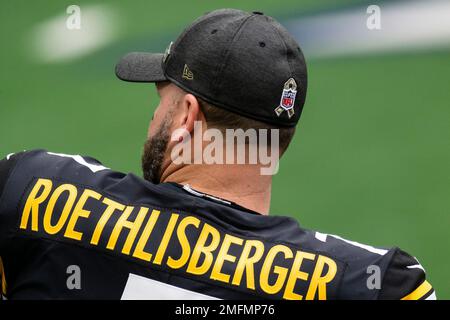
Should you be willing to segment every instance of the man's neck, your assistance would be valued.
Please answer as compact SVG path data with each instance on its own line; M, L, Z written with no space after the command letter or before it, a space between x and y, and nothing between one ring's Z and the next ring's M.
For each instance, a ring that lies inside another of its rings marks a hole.
M186 166L176 168L171 166L167 167L164 171L161 178L161 182L173 182L184 185L188 184L194 189L201 192L233 202L241 206L265 215L269 215L271 192L272 177L268 175L260 175L260 166L252 165L184 165Z

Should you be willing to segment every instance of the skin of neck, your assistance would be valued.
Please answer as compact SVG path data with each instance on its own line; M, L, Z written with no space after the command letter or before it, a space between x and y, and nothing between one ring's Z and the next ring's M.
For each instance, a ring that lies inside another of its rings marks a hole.
M248 209L252 210L264 215L269 214L271 196L272 176L260 174L260 166L245 164L241 165L215 164L193 164L180 166L170 163L162 173L161 182L174 182L183 185L189 184L192 188L198 191L233 202Z

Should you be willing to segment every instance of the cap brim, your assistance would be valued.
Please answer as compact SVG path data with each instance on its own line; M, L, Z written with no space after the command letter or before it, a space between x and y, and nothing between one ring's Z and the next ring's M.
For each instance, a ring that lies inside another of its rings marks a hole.
M155 82L166 81L167 79L164 74L163 65L163 59L164 55L159 53L133 52L124 56L117 64L115 70L116 76L121 80L133 82Z

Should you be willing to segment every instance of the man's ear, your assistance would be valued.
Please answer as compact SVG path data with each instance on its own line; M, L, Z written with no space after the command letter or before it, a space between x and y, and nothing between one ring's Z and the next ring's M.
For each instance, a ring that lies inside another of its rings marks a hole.
M186 108L184 122L184 124L183 124L185 128L189 133L193 132L194 128L195 121L197 121L201 120L200 117L201 112L199 103L197 99L194 95L190 94L186 94L183 99L184 108Z

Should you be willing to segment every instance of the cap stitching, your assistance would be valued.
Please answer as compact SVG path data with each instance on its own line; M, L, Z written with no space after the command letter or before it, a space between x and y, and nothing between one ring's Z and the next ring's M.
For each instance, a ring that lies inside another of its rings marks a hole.
M285 49L286 60L288 64L290 70L290 74L293 78L293 69L290 60L288 56L288 47L277 26L273 23L275 21L271 21L270 26L275 30L281 41Z
M175 47L179 44L190 31L201 22L205 21L211 17L209 17L201 16L196 19L188 26L185 28L175 41L174 40L173 47Z
M192 23L185 28L184 29L180 35L173 41L172 50L172 54L168 55L167 60L163 63L167 66L169 60L171 60L171 55L172 57L174 53L175 55L175 50L176 48L189 32L200 23L207 20L211 18L212 17L201 16L197 18L192 22Z
M216 95L219 89L218 87L219 81L219 75L223 70L228 60L231 51L230 49L233 45L234 44L236 39L240 34L243 27L249 19L255 16L256 15L252 14L245 18L241 23L234 34L229 46L226 49L226 51L221 63L218 64L216 70L216 76L212 85L212 89Z

